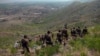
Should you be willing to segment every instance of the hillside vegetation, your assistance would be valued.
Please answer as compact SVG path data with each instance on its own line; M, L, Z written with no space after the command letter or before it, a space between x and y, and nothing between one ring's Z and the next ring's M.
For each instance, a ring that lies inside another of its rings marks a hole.
M45 19L44 22L45 23L48 25L53 25L50 27L54 28L52 27L59 27L67 23L71 25L74 25L72 24L77 25L81 25L79 26L84 25L82 26L86 25L90 26L91 24L92 26L96 24L100 24L99 21L100 21L99 17L100 19L99 15L100 17L100 12L99 14L100 10L100 1L98 0L95 1L86 3L76 2L73 3L67 7L63 9L58 12L51 15L46 18L43 19Z
M39 56L54 56L52 55L57 56L55 55L64 56L100 56L100 47L99 49L100 45L100 37L99 39L100 35L100 26L98 25L96 26L91 27L87 28L89 29L89 34L88 34L82 38L79 37L75 40L71 39L71 35L69 38L69 41L68 41L66 46L61 45L57 44L56 44L53 46L49 46L42 48L41 48L37 46L41 46L41 42L39 41L35 43L34 40L33 38L33 40L30 44L30 48L32 49L30 49L32 53L31 55L34 56L32 55ZM18 49L13 48L14 43L16 40L20 40L20 38L16 36L17 37L13 36L9 36L11 37L4 37L0 38L0 43L1 47L0 45L0 50L4 50L7 52L4 52L0 55L4 55L5 53L11 55L17 55L17 53L20 53L20 51L18 51ZM40 49L35 50L34 55L33 52L35 47L36 49L36 47ZM18 55L22 55L23 54L18 54ZM25 54L26 56L28 55L26 54Z
M99 0L95 0L97 1L87 2L88 3L75 2L68 6L62 9L59 9L56 13L56 11L53 13L49 12L51 13L45 16L47 17L42 17L41 19L34 21L36 19L30 18L33 20L28 20L28 19L24 21L24 20L17 19L16 21L16 19L7 20L0 21L0 55L3 56L6 54L6 56L8 56L8 54L12 56L17 55L16 53L20 50L15 50L17 49L13 48L14 43L18 40L22 39L22 38L24 34L28 35L32 40L33 38L33 42L31 44L30 42L30 47L33 48L32 51L33 51L35 45L35 47L37 47L41 45L40 41L39 43L35 43L34 36L41 34L44 34L47 30L51 30L54 33L57 31L55 30L62 29L62 27L66 24L68 24L68 27L69 29L75 26L75 27L78 26L82 27L84 26L88 26L89 30L89 34L88 34L82 38L77 38L76 41L71 39L68 42L66 46L61 45L57 44L56 45L52 47L50 46L36 50L36 52L32 53L32 55L30 56L58 56L56 55L61 56L100 56L100 12L99 14L100 10L100 2Z

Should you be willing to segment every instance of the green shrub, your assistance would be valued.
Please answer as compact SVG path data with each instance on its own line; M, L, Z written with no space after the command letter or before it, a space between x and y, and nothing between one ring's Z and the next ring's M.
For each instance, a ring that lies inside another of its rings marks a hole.
M12 54L14 54L18 51L17 50L16 48L12 48L10 49Z
M83 52L81 52L80 56L87 56L87 54Z
M37 56L46 56L44 55L49 56L51 56L59 51L59 45L54 45L56 46L48 46L44 48L42 48L39 52L38 50Z

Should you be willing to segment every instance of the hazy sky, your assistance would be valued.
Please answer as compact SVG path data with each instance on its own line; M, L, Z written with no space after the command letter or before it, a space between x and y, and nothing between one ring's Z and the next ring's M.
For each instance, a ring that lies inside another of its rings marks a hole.
M12 2L24 2L37 1L44 1L48 2L53 1L90 1L88 0L0 0L0 3L4 3L7 2L5 3L9 2L7 3Z

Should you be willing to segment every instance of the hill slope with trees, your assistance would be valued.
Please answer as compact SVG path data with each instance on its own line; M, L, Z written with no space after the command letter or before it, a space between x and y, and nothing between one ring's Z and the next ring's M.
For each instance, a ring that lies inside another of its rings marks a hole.
M99 14L100 10L100 1L98 0L95 1L83 3L79 2L75 2L70 5L67 7L61 10L59 10L59 12L53 14L45 18L43 19L45 19L44 22L45 23L47 23L47 25L52 25L52 27L56 27L55 26L57 27L58 25L62 27L62 25L67 24L65 23L70 24L72 24L72 26L74 22L74 25L81 25L85 26L83 25L87 26L91 26L92 24L92 26L96 24L100 24L99 21L100 21L99 17L100 19L100 12Z

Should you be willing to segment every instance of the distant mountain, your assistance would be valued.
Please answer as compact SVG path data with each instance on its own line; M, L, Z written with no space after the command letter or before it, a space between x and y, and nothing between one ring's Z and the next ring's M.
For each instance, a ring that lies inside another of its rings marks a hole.
M85 26L83 25L88 26L89 24L89 26L97 24L100 24L100 0L95 0L97 1L87 2L88 3L75 2L72 4L61 10L59 10L59 12L53 14L48 16L49 17L47 17L41 20L44 20L43 23L46 23L48 27L49 27L49 26L53 28L54 27L61 27L65 24L68 23L66 24L73 25L73 24L79 26Z

